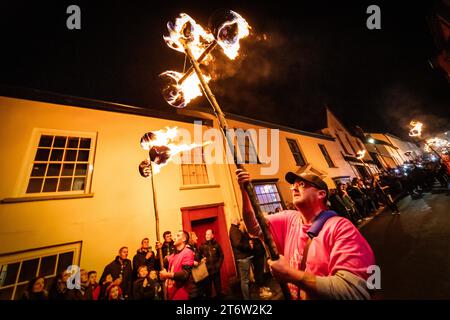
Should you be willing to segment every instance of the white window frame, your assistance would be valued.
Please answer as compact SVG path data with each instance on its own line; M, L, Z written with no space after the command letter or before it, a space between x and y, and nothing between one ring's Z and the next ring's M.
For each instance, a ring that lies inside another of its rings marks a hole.
M208 165L205 161L203 153L202 156L202 163L197 164L193 163L192 164L184 163L182 159L183 154L180 154L180 162L179 169L181 180L181 188L184 189L188 189L191 187L195 188L204 186L206 187L211 186L215 186L215 182L211 173L210 165ZM185 184L183 178L183 165L201 165L205 166L208 182L207 184ZM190 153L194 150L189 150ZM196 159L191 159L192 162ZM202 148L202 153L203 151L203 147L200 148Z
M82 195L91 193L92 179L94 168L96 149L98 133L96 132L77 131L41 128L34 128L31 137L28 149L24 161L24 165L18 186L16 196L21 197L45 197L57 195ZM42 192L38 193L26 193L27 190L34 164L35 155L39 146L39 142L42 135L77 137L82 138L91 138L91 143L88 162L88 170L86 180L85 190L69 191Z
M57 255L57 258L55 264L55 270L52 275L48 275L43 278L48 279L57 276L56 269L58 265L59 255L69 252L74 252L73 259L73 263L79 265L81 255L82 241L77 242L36 249L32 249L17 253L3 254L0 257L0 266L16 263L20 263L20 265L16 276L16 280L14 284L8 285L0 288L4 289L7 288L14 287L12 297L14 298L16 292L17 286L19 286L28 283L29 281L18 282L19 280L21 270L22 262L28 260L39 258L43 258L48 256ZM40 269L40 264L42 259L40 259L38 264L37 273Z

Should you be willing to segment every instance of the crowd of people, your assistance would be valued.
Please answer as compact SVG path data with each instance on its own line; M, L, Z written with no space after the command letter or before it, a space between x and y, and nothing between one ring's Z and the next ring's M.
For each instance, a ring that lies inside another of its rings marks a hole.
M195 232L178 231L175 235L175 240L172 239L172 234L169 230L163 233L164 243L156 243L156 254L152 249L147 238L143 239L132 260L128 259L129 252L128 247L121 247L115 259L105 267L99 279L96 271L79 270L79 278L74 277L70 270L65 270L56 277L52 283L47 284L45 277L39 277L30 281L27 289L22 296L22 300L167 300L199 300L222 299L226 297L222 290L221 277L220 273L224 258L223 250L215 238L214 230L208 229L205 234L205 242L199 243ZM235 239L236 234L230 231L233 235L231 239L232 247L243 251L249 260L247 273L240 272L241 278L249 280L249 267L253 267L255 280L261 289L259 293L261 298L270 298L272 294L269 288L263 286L265 282L265 250L261 241L257 238L251 238L242 228L237 231L241 238ZM195 282L192 275L193 269L203 263L206 267L208 275L199 281ZM236 251L238 265L240 256ZM73 277L73 286L68 285ZM232 224L231 231L235 223L240 224L239 221ZM248 300L250 295L243 295Z
M442 187L446 188L449 182L449 173L446 166L435 161L419 161L409 161L400 166L364 179L358 178L353 178L351 182L343 183L338 183L336 189L331 189L329 199L329 207L342 216L347 218L356 225L367 219L382 206L391 208L392 214L400 214L397 204L398 200L406 196L410 195L412 199L418 199L422 197L425 192L431 192L433 185L437 182Z
M400 214L396 200L409 194L414 200L431 189L436 182L447 188L449 181L448 168L436 162L407 162L402 166L366 179L355 178L350 182L337 184L336 189L330 189L318 175L288 172L285 180L292 185L293 200L289 209L266 216L276 244L283 254L278 261L266 260L266 249L261 240L261 232L255 220L248 196L243 190L243 220L232 218L229 236L236 264L242 297L245 301L251 298L250 278L252 274L260 299L270 298L273 294L267 286L266 272L269 268L274 277L289 284L293 298L315 297L361 299L370 299L370 293L362 283L367 277L367 267L374 263L374 257L370 247L355 227L382 206L388 206L394 214ZM205 233L205 241L199 244L197 234L181 230L177 232L173 241L171 231L163 232L164 243L156 242L156 252L152 251L148 237L143 239L132 260L128 259L129 252L128 247L120 248L114 260L105 267L99 279L97 272L81 269L72 289L68 284L73 275L67 270L59 274L46 290L46 278L40 277L31 280L21 299L28 300L180 300L224 299L220 273L224 259L223 250L215 238L214 230L208 229ZM311 239L316 239L315 256L305 265ZM241 187L250 180L249 174L238 169L237 176ZM202 264L206 265L207 273L199 280L194 280L193 274ZM323 237L339 236L335 240ZM345 251L345 257L339 256ZM328 266L332 261L336 265Z

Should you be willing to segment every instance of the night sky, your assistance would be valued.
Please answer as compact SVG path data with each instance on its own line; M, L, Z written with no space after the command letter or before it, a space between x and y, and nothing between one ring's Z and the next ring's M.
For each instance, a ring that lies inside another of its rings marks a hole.
M434 1L313 1L298 1L294 3L282 1L170 1L91 1L73 1L51 2L2 1L0 8L2 15L0 23L2 50L0 65L0 83L157 109L171 110L162 97L159 74L166 70L183 71L184 55L168 48L161 37L167 33L166 23L182 12L189 14L205 28L209 17L216 9L225 8L239 12L252 25L252 34L242 42L240 56L234 61L227 60L217 48L213 53L216 60L210 71L216 78L209 83L224 111L311 131L315 131L325 127L324 104L328 105L348 126L358 125L369 132L389 132L403 137L408 131L407 125L413 117L427 122L429 131L449 130L450 83L428 63L437 52L426 20ZM72 3L81 7L81 30L67 30L66 25L66 9ZM381 30L367 30L366 25L366 9L372 3L381 7ZM206 106L206 101L202 96L190 103L196 106Z

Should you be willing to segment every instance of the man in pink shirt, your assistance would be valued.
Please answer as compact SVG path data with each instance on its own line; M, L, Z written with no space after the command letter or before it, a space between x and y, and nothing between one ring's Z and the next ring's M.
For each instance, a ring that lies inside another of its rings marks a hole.
M274 277L280 281L288 283L292 299L370 299L370 293L366 281L370 275L368 268L375 264L374 254L368 243L350 221L327 209L328 186L318 175L310 173L288 172L286 176L286 181L291 184L293 203L297 210L289 210L266 216L269 227L280 254L280 259L273 261L269 260L269 266ZM261 236L261 231L257 222L249 199L243 185L251 180L248 173L242 170L236 170L238 181L241 186L243 201L244 221L249 232L254 235Z
M194 264L194 252L185 245L189 242L189 234L185 231L179 231L175 237L174 245L176 249L176 252L166 257L168 264L168 271L165 269L161 270L160 275L160 279L166 279L166 283L168 300L188 300L193 286L193 281L191 272Z

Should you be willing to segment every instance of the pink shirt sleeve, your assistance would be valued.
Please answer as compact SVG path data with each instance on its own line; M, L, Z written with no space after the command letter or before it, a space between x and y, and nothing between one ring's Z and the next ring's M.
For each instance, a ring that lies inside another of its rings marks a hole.
M286 238L288 224L291 218L292 212L297 215L297 211L286 210L278 213L266 216L271 233L273 237L279 253L284 255L285 240Z
M185 254L184 254L182 259L181 262L181 266L193 266L194 264L194 252L189 249L187 249Z
M346 270L364 279L368 278L367 268L371 265L375 264L375 260L373 252L368 243L353 224L349 220L337 218L340 220L333 225L332 229L329 234L330 253L329 272L330 275L334 275L338 270Z

